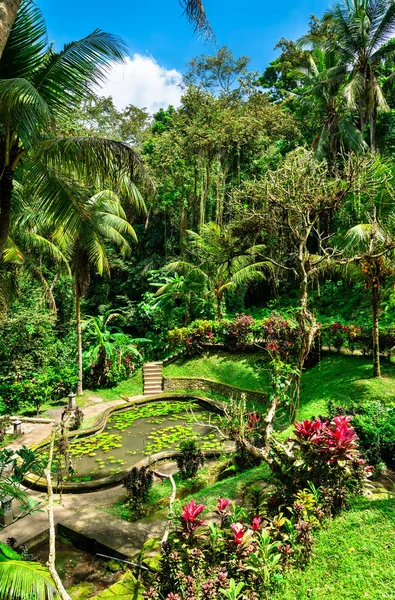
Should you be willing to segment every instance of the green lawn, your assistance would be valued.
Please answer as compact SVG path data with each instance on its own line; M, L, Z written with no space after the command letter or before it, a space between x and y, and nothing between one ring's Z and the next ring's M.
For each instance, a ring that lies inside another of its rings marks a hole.
M360 600L367 598L372 600L387 599L395 599L395 499L370 501L362 498L348 511L344 512L316 535L316 544L312 559L303 572L293 572L283 589L272 596L273 600Z
M334 401L336 405L346 407L352 403L368 403L378 399L388 402L395 402L395 367L385 361L382 362L382 379L372 378L372 364L371 359L358 356L328 355L317 365L303 374L301 385L301 403L298 418L304 419L321 414L327 414L327 403L330 399Z
M202 378L226 384L248 390L255 391L267 392L269 383L268 374L262 359L262 355L257 353L237 354L232 354L224 352L208 353L199 357L179 360L164 367L164 376L169 377L179 377Z

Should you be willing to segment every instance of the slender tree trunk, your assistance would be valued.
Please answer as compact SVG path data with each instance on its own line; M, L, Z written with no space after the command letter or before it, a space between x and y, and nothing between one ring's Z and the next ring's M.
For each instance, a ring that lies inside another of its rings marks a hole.
M11 206L13 183L13 173L9 167L5 167L3 174L0 177L0 257L1 259L10 230L11 218Z
M379 306L380 294L379 285L374 278L371 290L372 319L372 325L373 359L373 377L380 377L381 375L380 363L379 344L379 329L378 325L379 319Z
M377 109L378 108L374 107L371 112L369 117L370 125L370 144L372 151L376 151L376 138L377 116Z
M0 58L2 54L8 39L9 35L17 14L19 8L22 0L0 0Z
M55 299L53 293L53 285L49 286L49 285L42 273L41 269L36 267L33 264L33 270L40 282L44 289L50 309L51 309L56 319L57 313L57 308Z
M221 320L222 315L221 308L221 298L218 294L217 299L217 321L220 322Z
M78 376L77 391L77 395L82 395L83 391L83 387L82 383L83 377L82 354L82 341L81 318L81 308L80 304L81 300L81 292L79 283L78 278L78 271L76 271L75 276L75 290L76 310L77 332L78 362Z
M53 489L51 472L53 459L55 437L56 433L56 424L53 428L50 445L48 463L44 473L47 484L47 492L48 494L47 507L49 526L49 555L47 565L55 585L56 590L62 600L71 600L71 599L64 587L58 573L57 574L55 563L56 549L55 545L56 541L56 535L53 508Z

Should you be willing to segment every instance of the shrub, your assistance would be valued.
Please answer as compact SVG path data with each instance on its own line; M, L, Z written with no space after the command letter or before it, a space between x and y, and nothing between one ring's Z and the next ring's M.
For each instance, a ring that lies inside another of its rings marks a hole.
M317 419L307 420L295 424L293 435L290 440L292 450L287 454L281 454L281 472L279 494L294 495L297 491L313 486L322 498L322 505L328 514L335 514L345 507L351 495L357 495L364 492L368 478L371 474L372 467L367 466L366 460L362 458L359 450L357 433L351 423L351 416L337 415L332 420Z
M177 457L177 465L182 479L189 479L195 477L199 470L204 465L204 456L198 445L198 442L194 439L181 441L180 448L181 455Z
M148 498L150 490L153 484L153 473L148 467L142 466L141 468L133 467L128 474L124 477L123 485L126 489L128 494L128 501L130 509L138 515L136 516L141 516L144 512L144 505Z
M254 600L267 597L291 565L296 566L302 565L310 555L313 542L312 530L318 523L317 517L314 523L308 520L310 514L302 503L306 498L299 499L299 512L292 507L288 511L289 518L280 513L271 518L267 515L250 514L243 508L232 506L228 498L218 498L215 521L208 524L203 517L205 506L192 500L184 504L177 528L163 545L159 570L148 591L143 595L147 598L173 600L181 599L208 600L218 600L225 597L233 600L242 596L235 595L236 589L243 591L242 597L246 600Z
M229 326L225 334L224 340L225 344L231 348L237 348L245 344L252 339L252 328L254 321L253 317L249 315L242 314L236 316Z

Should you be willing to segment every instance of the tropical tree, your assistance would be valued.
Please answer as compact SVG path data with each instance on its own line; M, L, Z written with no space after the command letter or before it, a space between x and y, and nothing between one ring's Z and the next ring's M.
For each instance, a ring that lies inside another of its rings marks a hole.
M0 542L0 597L5 599L22 600L31 600L33 597L41 600L51 600L55 595L55 588L54 583L48 568L39 563L25 560L14 550Z
M116 179L121 171L132 177L139 162L135 152L125 144L99 138L68 138L56 137L56 124L84 99L89 98L92 88L103 81L108 70L114 62L123 60L125 47L121 40L116 36L97 30L79 41L68 44L59 53L47 44L46 27L40 11L30 0L23 0L0 61L0 254L2 254L10 230L12 206L12 192L17 168L40 165L74 168L78 175L107 179L111 176ZM42 189L50 203L56 201L52 194L51 187L47 181L47 187ZM29 172L30 182L41 174L36 172Z
M335 69L339 66L339 55L332 50L327 50L320 48L316 48L304 58L303 62L294 72L299 73L300 81L304 88L303 92L297 94L310 116L316 114L320 124L320 129L313 141L313 146L318 159L328 158L335 168L339 152L352 151L356 153L362 152L366 146L361 133L351 120L344 96L341 81L327 78L328 71Z
M341 80L346 82L344 92L350 107L359 111L360 129L363 134L366 121L369 125L370 131L370 143L372 148L376 148L376 133L377 113L379 109L387 110L388 108L379 77L380 73L380 66L388 59L394 57L395 47L391 40L395 33L395 3L391 0L344 0L343 4L337 4L328 10L324 15L324 21L329 23L332 34L317 43L326 50L332 52L339 58L339 64L327 69L326 74L328 81L335 82Z
M86 193L82 185L80 191L75 184L74 191L68 199L73 212L72 218L62 224L60 221L53 235L54 242L68 258L74 278L75 286L75 299L77 326L78 352L78 379L77 394L82 395L82 380L83 376L82 353L81 299L88 290L90 279L90 267L94 267L99 275L108 275L110 271L107 253L106 242L110 242L116 245L124 256L130 252L130 245L125 235L137 240L134 229L129 223L119 197L111 190L104 190L84 199L82 194ZM45 216L51 223L51 214Z
M359 224L349 229L345 236L347 250L353 254L350 261L359 265L365 281L365 288L370 290L371 299L372 321L373 372L373 377L381 377L379 338L379 325L380 305L383 287L388 276L393 274L389 255L395 247L394 243L389 232L373 218L369 222Z
M90 337L91 343L88 351L83 354L88 359L90 363L95 365L95 371L97 375L96 385L101 385L107 361L116 361L120 367L122 363L123 359L138 361L142 361L143 357L137 348L137 344L151 343L149 339L139 338L135 339L124 333L121 328L112 321L125 321L124 317L119 313L110 310L101 315L92 316L85 322L84 327L85 334Z
M201 283L203 296L214 301L218 322L222 317L222 306L226 292L234 291L246 286L252 282L265 279L264 270L272 271L272 264L268 261L256 262L253 247L246 250L241 247L237 239L233 236L230 228L222 227L215 223L211 222L201 227L199 234L188 230L189 242L188 247L191 261L183 260L175 261L167 265L164 270L177 272L188 277L193 281ZM158 290L157 295L161 294Z

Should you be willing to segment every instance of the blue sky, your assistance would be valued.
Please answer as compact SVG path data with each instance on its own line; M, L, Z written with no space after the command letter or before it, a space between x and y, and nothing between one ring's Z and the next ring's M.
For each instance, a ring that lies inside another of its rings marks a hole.
M175 71L183 73L185 62L199 53L210 53L214 50L212 46L203 44L193 32L182 13L178 0L110 0L35 0L43 11L48 27L50 40L58 47L69 41L82 37L97 27L119 35L129 44L131 56L150 57L162 68L161 74L170 72L169 79L175 83L177 79ZM274 45L283 36L293 40L305 32L310 14L322 14L328 4L319 0L277 0L270 2L259 0L205 0L205 8L216 37L218 46L228 45L236 56L244 54L251 58L251 68L262 71L275 56ZM137 74L132 69L128 76L124 75L122 81L132 84L130 78L133 74L136 82ZM139 64L138 76L144 78L144 71L148 63ZM153 71L147 68L147 75L154 76ZM153 92L160 95L159 88L154 88ZM119 104L127 102L124 97Z

